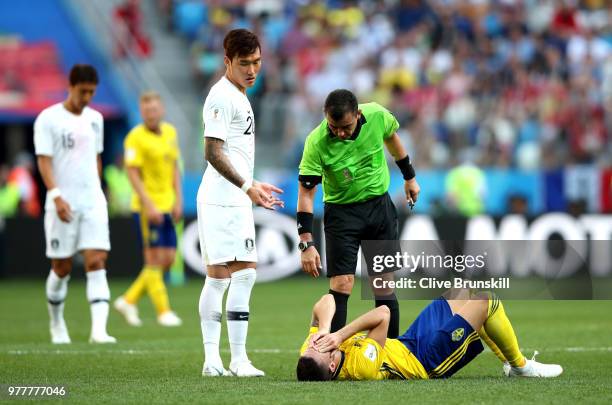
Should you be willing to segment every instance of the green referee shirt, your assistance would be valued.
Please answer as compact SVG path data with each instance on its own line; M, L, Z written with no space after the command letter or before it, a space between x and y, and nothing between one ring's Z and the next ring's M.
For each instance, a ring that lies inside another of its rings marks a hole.
M327 120L323 120L320 125L311 132L306 139L302 158L299 168L299 174L305 176L322 176L324 203L346 204L366 201L387 192L390 181L390 176L384 153L384 141L393 135L399 127L398 121L387 109L376 103L359 104L362 116L356 130L357 136L343 141L329 130Z

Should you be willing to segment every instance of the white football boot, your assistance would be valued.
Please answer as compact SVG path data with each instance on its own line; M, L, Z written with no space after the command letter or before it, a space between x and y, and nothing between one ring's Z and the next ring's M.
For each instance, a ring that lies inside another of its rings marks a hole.
M167 311L162 314L158 316L157 320L158 322L161 326L170 327L177 327L182 325L182 320L172 311Z
M563 372L563 368L559 365L555 364L547 364L536 362L535 357L540 353L536 350L531 359L526 361L525 367L513 367L508 363L504 363L503 370L505 376L510 377L531 377L550 378L559 376Z
M117 339L116 338L111 336L106 333L99 333L97 334L93 334L90 336L89 343L96 344L112 344L117 343Z
M113 305L116 310L123 316L128 324L132 326L138 327L142 326L142 322L139 317L138 310L136 305L130 304L121 296L115 300Z
M51 342L54 344L70 344L71 342L70 336L69 336L65 322L62 318L61 321L56 323L51 322L50 326Z
M231 376L230 372L224 368L222 364L216 365L215 365L204 363L202 374L203 377L214 377Z
M251 362L247 360L236 364L230 364L229 370L233 376L242 377L261 377L266 376L264 372L254 367Z

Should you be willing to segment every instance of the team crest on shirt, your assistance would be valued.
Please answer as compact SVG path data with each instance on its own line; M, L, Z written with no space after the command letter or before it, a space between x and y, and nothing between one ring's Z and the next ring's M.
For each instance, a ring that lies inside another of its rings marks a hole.
M100 128L99 127L98 123L94 121L92 121L91 124L92 130L96 133L98 133Z
M59 245L59 240L57 239L52 239L51 242L51 248L55 250L58 249Z
M457 328L452 332L451 337L452 341L456 342L461 340L463 338L464 334L464 328Z
M250 253L254 250L255 244L254 240L252 238L249 238L245 239L245 249L246 249L248 253Z

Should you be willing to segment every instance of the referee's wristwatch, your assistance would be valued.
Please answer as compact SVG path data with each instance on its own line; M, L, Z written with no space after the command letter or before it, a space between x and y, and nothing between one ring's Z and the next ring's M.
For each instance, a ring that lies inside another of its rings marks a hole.
M302 252L306 251L306 250L312 246L315 246L315 243L312 241L300 241L298 245L298 249Z

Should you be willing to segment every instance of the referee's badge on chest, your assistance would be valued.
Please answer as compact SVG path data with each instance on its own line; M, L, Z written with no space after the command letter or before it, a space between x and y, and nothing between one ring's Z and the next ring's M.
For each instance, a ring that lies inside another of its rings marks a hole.
M353 179L352 175L349 169L348 168L344 168L342 173L346 181L352 181Z

